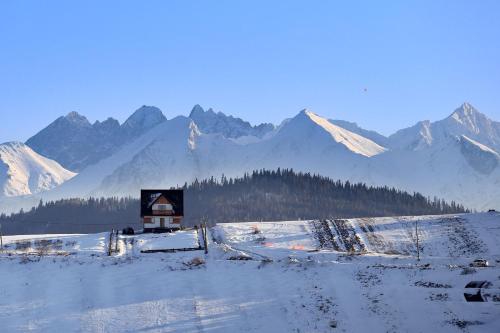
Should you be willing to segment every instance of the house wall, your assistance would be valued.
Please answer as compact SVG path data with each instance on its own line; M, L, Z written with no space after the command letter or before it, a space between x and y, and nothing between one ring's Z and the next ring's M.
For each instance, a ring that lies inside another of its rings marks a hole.
M172 205L167 199L162 196L156 200L152 207L152 211L153 215L172 215L174 214ZM164 209L160 209L160 206L160 205L164 205L167 207L161 207Z
M147 216L149 217L144 217L143 222L143 226L148 229L151 228L161 228L160 216ZM180 226L181 218L177 217L168 216L164 216L165 222L165 228L180 228ZM151 221L151 223L147 222Z

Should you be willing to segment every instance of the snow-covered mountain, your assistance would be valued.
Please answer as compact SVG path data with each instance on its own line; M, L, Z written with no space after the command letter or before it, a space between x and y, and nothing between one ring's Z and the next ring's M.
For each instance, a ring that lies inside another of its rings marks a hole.
M83 116L75 112L71 112L65 116L59 118L31 138L27 140L26 144L42 155L55 160L69 170L80 171L89 165L93 164L112 153L123 144L132 140L167 119L157 107L142 106L129 117L121 126L116 119L110 118L102 122L96 121L93 125Z
M55 161L48 159L34 152L31 148L20 142L8 142L0 145L0 197L5 196L17 196L34 194L49 190L61 184L76 174L65 169Z
M476 110L473 106L468 103L464 103L445 119L436 122L422 121L409 128L403 129L390 136L388 145L392 148L416 150L431 146L433 144L445 141L451 137L459 138L464 135L471 139L481 143L497 151L500 151L500 122L495 122Z
M265 124L254 127L239 119L195 106L189 117L180 116L167 121L159 109L148 107L141 108L122 125L112 119L92 125L83 117L75 113L60 118L29 141L40 144L45 155L53 154L58 162L70 160L74 163L85 161L79 175L42 196L49 199L71 196L110 195L138 195L140 188L177 186L198 179L214 176L238 176L256 169L292 168L298 171L316 173L334 178L376 185L387 185L459 202L469 208L500 208L500 123L491 120L476 110L469 104L465 103L446 118L437 122L423 121L411 127L399 131L387 138L344 121L331 121L305 109L277 127Z
M321 173L340 178L350 177L351 173L368 158L384 152L384 148L369 140L330 123L325 119L309 111L304 110L284 124L276 134L260 141L246 144L240 144L221 134L209 134L201 132L192 119L180 116L162 123L129 144L123 146L116 153L85 169L79 175L51 193L57 197L81 195L110 195L123 194L136 196L140 188L153 187L168 187L215 175L237 176L247 171L263 168L292 167L299 170ZM343 162L332 165L335 160Z

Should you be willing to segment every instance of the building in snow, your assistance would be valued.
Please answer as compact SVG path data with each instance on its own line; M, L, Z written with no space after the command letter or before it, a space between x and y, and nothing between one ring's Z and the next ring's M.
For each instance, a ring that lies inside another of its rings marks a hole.
M141 217L143 224L144 232L165 232L177 230L181 229L183 214L183 190L141 190Z

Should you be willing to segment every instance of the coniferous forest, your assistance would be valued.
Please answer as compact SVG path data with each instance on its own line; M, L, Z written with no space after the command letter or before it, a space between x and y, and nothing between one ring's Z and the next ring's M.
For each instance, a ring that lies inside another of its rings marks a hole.
M198 225L203 217L210 224L222 222L262 221L386 216L440 214L467 212L464 207L454 202L449 203L437 198L429 198L417 193L410 193L387 187L369 187L364 184L336 181L326 177L304 173L298 173L288 169L279 169L274 171L260 170L239 178L227 178L223 176L219 179L212 178L184 185L184 226ZM138 198L72 198L46 202L41 202L30 210L8 215L0 215L3 234L68 233L89 233L119 229L129 226L141 229Z

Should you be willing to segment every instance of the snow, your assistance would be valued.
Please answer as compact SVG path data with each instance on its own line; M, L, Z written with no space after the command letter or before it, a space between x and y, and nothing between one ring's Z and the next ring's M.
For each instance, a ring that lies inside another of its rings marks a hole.
M210 243L208 256L201 251L169 253L140 253L141 244L164 238L161 245L170 247L181 239L188 240L189 233L120 236L119 253L106 256L107 233L88 235L48 235L3 237L7 248L0 255L0 318L2 332L28 331L99 332L411 332L439 331L444 332L497 332L500 325L500 306L498 302L466 303L463 296L464 286L472 280L486 280L498 283L500 272L500 213L456 215L360 219L332 222L353 228L367 248L365 252L353 253L321 248L312 226L314 221L257 222L220 224L209 230L209 236L217 241ZM486 258L493 267L475 269L472 273L462 274L472 259ZM417 221L422 251L420 262L415 259L415 244L411 234ZM22 242L33 244L33 249L23 248ZM40 243L42 238L53 242ZM39 252L41 244L47 251ZM244 256L249 260L235 260Z
M464 135L460 136L465 140L472 144L476 146L483 151L491 153L499 157L500 157L500 156L497 152L490 148L472 139L471 139Z
M305 111L305 114L314 122L320 126L328 132L332 137L336 141L345 145L347 148L356 153L369 157L379 154L387 150L374 142L355 133L351 132L333 124L326 119L319 116L314 113L309 111Z
M76 174L65 169L55 161L51 160L40 155L24 144L20 142L8 142L0 145L0 183L1 189L0 196L16 196L33 194L49 190L59 185L75 176Z
M238 246L243 246L247 249L255 250L264 247L274 250L292 250L296 249L307 250L312 250L316 248L314 242L310 237L310 230L307 224L302 221L279 221L281 222L251 223L227 223L218 225L223 229L224 241L231 244L238 244Z
M160 234L145 234L138 238L137 242L138 242L137 246L140 251L155 250L167 250L178 249L199 248L198 233L195 231L178 231L174 233Z

